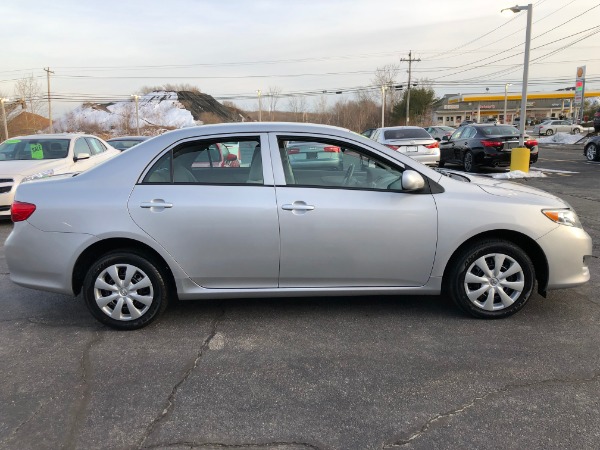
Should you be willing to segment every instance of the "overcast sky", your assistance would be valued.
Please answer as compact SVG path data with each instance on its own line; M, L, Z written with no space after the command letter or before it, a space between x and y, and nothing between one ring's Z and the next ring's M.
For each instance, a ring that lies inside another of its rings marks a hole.
M400 64L398 83L406 82L408 65L398 59L408 57L409 50L422 61L413 63L414 77L431 79L435 94L477 92L504 92L504 83L513 82L512 91L520 91L526 20L526 12L501 14L500 9L514 5L514 0L307 0L297 2L268 0L171 0L37 1L5 0L0 4L1 42L0 92L9 97L13 96L13 80L34 75L46 91L45 66L53 70L51 94L72 100L53 103L55 116L74 108L85 98L103 100L122 100L146 85L162 85L166 83L189 83L216 97L244 97L276 86L284 93L316 91L337 91L372 85L375 68L389 64ZM588 89L600 90L600 2L596 0L535 0L533 14L532 66L530 72L530 91L551 90L573 85L577 66L587 64ZM255 100L233 100L245 107L254 108ZM594 32L598 34L574 43Z

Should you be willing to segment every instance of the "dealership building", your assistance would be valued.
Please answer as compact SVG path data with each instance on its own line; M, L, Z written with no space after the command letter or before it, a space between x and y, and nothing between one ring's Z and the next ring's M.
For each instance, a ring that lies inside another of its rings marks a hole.
M512 123L519 115L521 103L521 93L507 93L506 98L504 93L462 94L455 94L447 95L434 104L434 123L439 125L456 126L465 120L475 120L480 123L495 119L501 122ZM575 93L572 89L568 91L534 92L527 94L527 119L537 121L548 118L570 118L574 116L575 110L573 103ZM600 91L585 91L585 97L600 97ZM504 120L505 99L506 99L507 121Z

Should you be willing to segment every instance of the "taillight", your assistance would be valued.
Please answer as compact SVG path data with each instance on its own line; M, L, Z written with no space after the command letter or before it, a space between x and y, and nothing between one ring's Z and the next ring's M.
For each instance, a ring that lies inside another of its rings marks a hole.
M13 222L18 222L26 220L31 216L36 209L36 205L24 202L14 201L11 206L11 218Z
M430 149L436 148L439 148L439 143L436 141L432 143L424 146L427 148Z
M336 146L327 146L323 148L324 152L329 152L338 153L341 151L340 147Z
M532 147L539 145L537 140L528 140L524 142L524 145L529 148Z
M297 148L288 148L287 150L288 154L296 154L300 153L300 150Z
M501 147L503 144L501 142L495 141L481 140L481 144L485 147Z
M393 150L398 150L399 146L392 145L388 144L385 144L387 147Z

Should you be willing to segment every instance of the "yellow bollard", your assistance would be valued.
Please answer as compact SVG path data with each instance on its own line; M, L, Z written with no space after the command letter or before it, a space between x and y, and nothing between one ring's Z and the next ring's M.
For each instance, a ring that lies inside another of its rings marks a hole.
M530 153L530 149L526 148L513 148L511 152L511 156L510 169L512 171L518 170L524 172L529 172Z

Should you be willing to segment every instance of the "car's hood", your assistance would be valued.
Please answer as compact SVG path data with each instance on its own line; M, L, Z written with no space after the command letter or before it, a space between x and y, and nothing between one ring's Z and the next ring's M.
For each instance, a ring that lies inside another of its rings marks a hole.
M446 169L437 169L438 172L455 174L461 177L464 181L469 180L471 185L475 185L485 192L492 195L504 197L522 198L528 196L553 200L559 204L565 206L569 206L565 201L554 195L543 190L510 181L495 179L490 177L478 176L458 171Z
M59 168L64 165L64 161L61 158L56 160L34 160L12 161L0 161L0 174L4 176L18 176L16 175L25 176L35 174L46 170Z
M512 197L519 196L523 194L527 194L557 200L562 203L566 203L562 199L552 194L537 188L532 187L517 183L504 180L500 180L489 177L473 176L469 174L468 177L471 181L471 183L478 185L481 189L490 194L505 197Z

